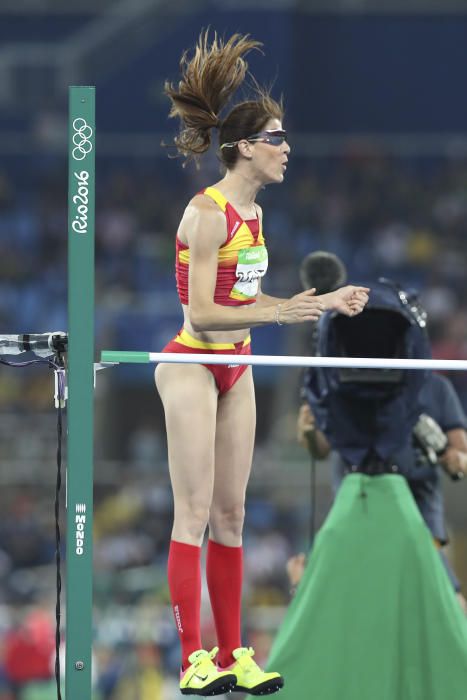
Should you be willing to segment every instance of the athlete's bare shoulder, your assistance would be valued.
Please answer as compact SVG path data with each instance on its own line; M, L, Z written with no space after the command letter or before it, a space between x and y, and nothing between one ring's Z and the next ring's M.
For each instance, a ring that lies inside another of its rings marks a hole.
M217 214L219 218L223 219L224 215L221 209L212 198L204 195L200 193L195 195L189 202L185 211L196 212L201 215L213 215Z
M219 207L212 199L201 194L193 196L185 210L179 227L178 236L181 241L186 244L190 244L194 236L197 238L206 236L219 247L225 239L226 235L226 221L224 212Z

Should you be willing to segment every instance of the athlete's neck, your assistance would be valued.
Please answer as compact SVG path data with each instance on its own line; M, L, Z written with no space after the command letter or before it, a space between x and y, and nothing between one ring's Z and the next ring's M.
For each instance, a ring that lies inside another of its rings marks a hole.
M262 184L244 173L237 171L228 171L222 180L221 180L213 186L220 191L234 207L241 209L244 212L249 212L253 218L255 214L254 205L257 193L261 189Z

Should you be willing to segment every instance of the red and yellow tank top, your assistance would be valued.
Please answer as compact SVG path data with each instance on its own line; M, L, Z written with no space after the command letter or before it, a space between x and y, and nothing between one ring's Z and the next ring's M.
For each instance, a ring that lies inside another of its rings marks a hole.
M239 305L250 304L255 301L259 286L259 280L266 272L268 264L268 256L259 219L244 221L221 193L213 187L208 187L200 193L210 197L225 212L227 227L227 235L224 243L218 250L218 266L214 302L223 305ZM182 304L188 304L188 278L190 258L189 247L181 242L177 234L176 241L176 280L178 293Z

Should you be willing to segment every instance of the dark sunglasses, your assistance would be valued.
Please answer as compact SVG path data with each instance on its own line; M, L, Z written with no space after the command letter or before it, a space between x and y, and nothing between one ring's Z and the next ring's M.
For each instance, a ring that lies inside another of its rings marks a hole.
M245 140L252 142L262 142L267 143L271 145L277 146L281 145L285 142L287 138L287 134L285 130L265 130L252 135Z
M282 145L287 140L287 134L285 130L276 129L278 130L268 130L262 131L245 138L248 142L261 142L276 146ZM241 139L237 141L224 143L220 147L221 149L233 147L237 145Z

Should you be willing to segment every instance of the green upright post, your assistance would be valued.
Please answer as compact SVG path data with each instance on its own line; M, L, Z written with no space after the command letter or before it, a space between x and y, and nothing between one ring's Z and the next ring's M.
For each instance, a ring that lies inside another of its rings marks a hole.
M94 371L94 223L95 157L95 87L69 87L68 161L69 165L68 215L68 328L69 332L67 421L68 427L66 576L66 664L65 693L66 700L91 700L92 602L93 570L92 562L93 490L93 423Z

